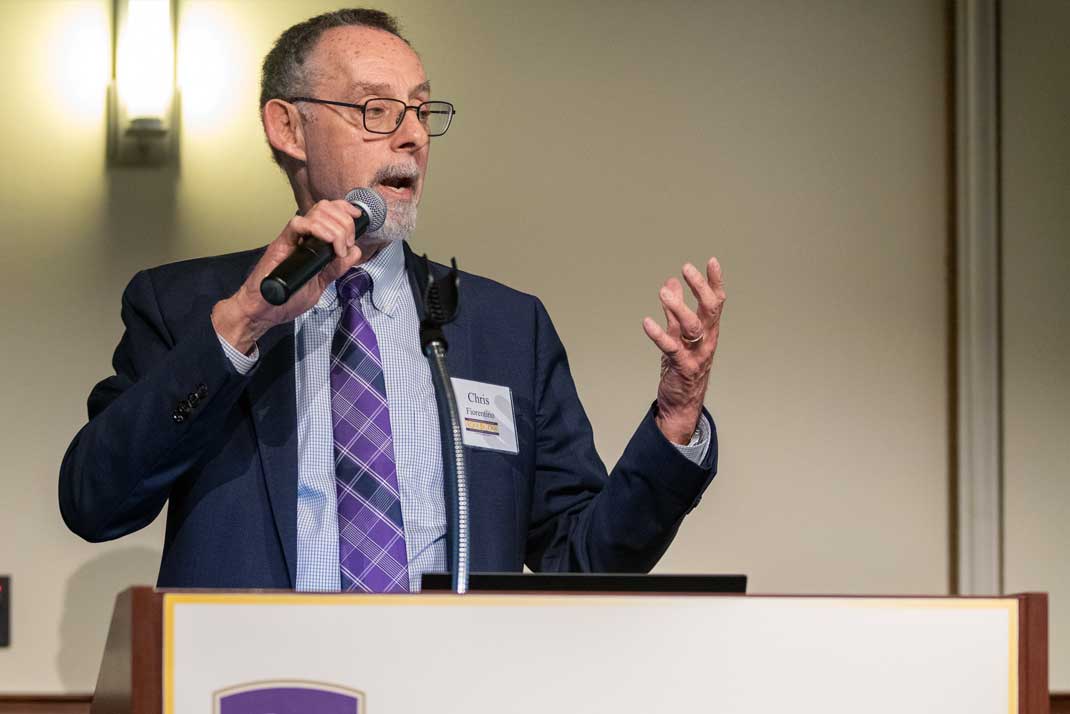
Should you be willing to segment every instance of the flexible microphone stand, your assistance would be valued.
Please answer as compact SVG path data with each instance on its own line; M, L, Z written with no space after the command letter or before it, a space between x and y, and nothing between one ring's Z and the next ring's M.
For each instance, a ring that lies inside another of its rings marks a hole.
M426 255L423 255L424 267L428 277L424 296L425 316L420 325L421 349L429 361L440 426L447 507L451 508L448 538L450 558L451 588L455 593L462 594L468 591L470 542L469 535L469 508L465 458L458 404L445 360L448 344L441 328L455 318L459 305L459 278L455 259L451 259L451 270L446 276L434 280Z

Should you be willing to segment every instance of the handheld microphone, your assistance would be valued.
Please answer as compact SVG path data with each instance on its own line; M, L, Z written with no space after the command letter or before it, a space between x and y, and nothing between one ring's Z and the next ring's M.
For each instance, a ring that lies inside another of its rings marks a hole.
M260 289L262 295L267 302L276 306L282 305L296 292L334 259L335 254L331 244L312 237L308 237L299 244L294 252L284 260L261 282ZM379 230L385 222L387 211L386 203L379 194L369 188L355 188L345 196L345 200L361 210L361 215L355 219L355 238L359 239L366 232Z

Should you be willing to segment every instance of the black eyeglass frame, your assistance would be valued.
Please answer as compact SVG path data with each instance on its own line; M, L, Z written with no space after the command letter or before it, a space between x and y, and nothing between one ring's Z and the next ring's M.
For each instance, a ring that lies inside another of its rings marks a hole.
M445 128L440 132L432 134L428 131L428 137L436 137L444 135L452 124L452 120L457 113L453 103L443 100L431 100L415 105L407 105L404 101L388 97L377 97L370 99L363 104L359 104L307 97L294 97L286 100L291 103L300 102L305 102L346 107L356 109L361 112L363 128L370 133L381 135L389 135L395 133L404 122L404 118L409 110L414 110L419 122L419 110L423 107L430 104L444 104L449 106L449 115ZM402 104L404 108L395 127L390 131L382 131L370 129L367 125L365 107L372 101L387 101Z

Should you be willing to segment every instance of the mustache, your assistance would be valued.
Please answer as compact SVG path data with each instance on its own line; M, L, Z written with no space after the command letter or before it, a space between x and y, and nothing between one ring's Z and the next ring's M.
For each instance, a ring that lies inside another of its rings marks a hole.
M373 185L382 184L387 181L409 180L415 182L420 178L421 174L418 168L413 164L392 164L381 167L375 174L372 181Z

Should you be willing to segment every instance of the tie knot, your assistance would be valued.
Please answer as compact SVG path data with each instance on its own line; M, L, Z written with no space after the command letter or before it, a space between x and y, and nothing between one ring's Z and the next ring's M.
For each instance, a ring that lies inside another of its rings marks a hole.
M362 268L352 268L336 281L336 286L339 297L343 302L349 302L360 299L363 294L371 290L373 281L370 275Z

